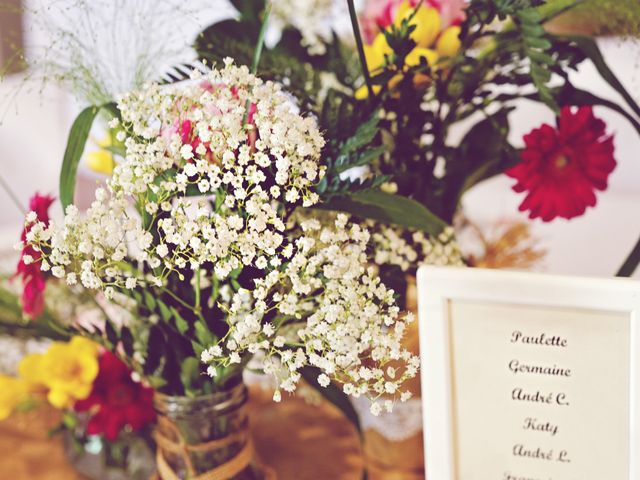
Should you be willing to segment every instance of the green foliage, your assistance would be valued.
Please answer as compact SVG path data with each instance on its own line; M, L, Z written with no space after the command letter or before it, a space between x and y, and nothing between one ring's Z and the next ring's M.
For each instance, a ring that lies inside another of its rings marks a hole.
M72 336L71 331L62 327L57 320L49 310L45 309L41 315L34 319L28 319L23 316L22 309L18 295L12 291L5 287L0 285L0 334L14 336L24 338L45 338L62 341L67 340Z
M436 236L442 232L447 224L418 202L405 197L383 192L379 190L369 190L346 196L338 196L325 203L321 204L319 208L329 210L343 211L360 217L376 220L384 224L390 224L423 231L431 235Z
M85 147L91 128L96 117L100 110L103 110L114 116L118 116L119 113L115 104L111 103L98 106L90 106L84 109L76 118L71 128L68 139L64 155L60 174L59 183L60 200L64 211L68 205L73 203L75 189L77 169Z
M281 82L302 101L305 108L314 108L322 85L321 77L329 72L343 82L352 82L354 77L354 60L350 51L342 45L335 36L332 44L328 45L326 54L310 56L301 45L301 35L295 30L285 30L281 40L274 48L263 50L258 67L258 74L263 78ZM236 64L251 67L258 33L253 23L246 20L248 13L242 13L240 20L226 20L207 27L197 38L194 46L201 60L214 64L221 64L225 57L232 57Z

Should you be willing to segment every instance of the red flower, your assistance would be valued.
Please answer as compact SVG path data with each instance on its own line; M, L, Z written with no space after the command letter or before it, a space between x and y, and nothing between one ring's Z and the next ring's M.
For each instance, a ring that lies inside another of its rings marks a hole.
M92 413L87 428L87 433L92 435L103 434L109 442L116 440L121 430L127 426L136 431L155 421L156 417L152 402L153 390L132 379L130 369L112 353L107 351L101 355L99 362L99 372L94 382L92 391L87 399L76 402L74 409L79 412L88 411Z
M24 313L33 319L42 313L44 306L45 276L41 270L39 260L41 255L31 245L24 245L15 276L21 277L23 289L22 296L22 308ZM48 210L55 198L48 195L42 196L36 192L30 200L29 206L30 210L36 213L37 219L48 226L49 220ZM23 230L21 236L21 240L25 242L28 231L32 228L32 224L28 224ZM24 257L29 255L33 260L29 263L25 262Z
M572 111L571 107L562 107L557 129L545 124L524 136L526 148L521 154L522 162L505 173L518 181L512 188L517 192L528 192L520 207L520 211L529 211L529 217L533 219L538 217L547 222L559 217L569 219L583 214L587 208L596 204L595 190L606 190L608 177L615 167L613 137L606 134L606 124L594 116L591 107L580 107Z

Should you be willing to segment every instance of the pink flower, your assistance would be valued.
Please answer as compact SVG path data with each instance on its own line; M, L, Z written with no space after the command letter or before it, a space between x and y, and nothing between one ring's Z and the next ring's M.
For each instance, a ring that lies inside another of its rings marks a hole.
M41 255L30 245L24 245L18 264L15 276L21 277L23 289L21 298L23 312L31 318L36 318L42 313L44 306L45 276L41 270L39 260ZM29 207L30 211L35 212L38 220L48 225L49 219L48 210L55 198L48 195L42 196L36 192L30 200ZM23 230L21 236L21 240L25 243L27 234L33 225L27 225ZM24 260L24 256L30 256L33 260L28 263Z
M206 150L205 158L214 163L218 160L214 157L210 146L210 142L202 142L198 134L195 122L187 118L182 117L176 120L172 125L162 126L160 130L160 135L168 141L177 133L180 137L182 145L190 145L193 152L202 144ZM199 85L203 90L212 93L228 87L223 84L213 84L208 81L203 81ZM255 127L254 117L258 107L252 103L249 107L247 118L247 124ZM205 109L215 116L223 116L224 112L217 106L211 103L204 106ZM253 147L257 138L256 128L252 128L248 135L249 144ZM230 87L229 90L234 98L239 99L237 87ZM178 100L177 105L182 108L182 101Z
M401 4L408 1L412 8L420 4L419 0L368 0L361 15L360 20L367 43L371 43L377 34L382 30L388 27L394 22L396 14ZM464 19L464 9L466 4L466 0L424 0L422 3L423 6L435 8L439 11L442 23L441 28L443 30L449 26L461 23Z

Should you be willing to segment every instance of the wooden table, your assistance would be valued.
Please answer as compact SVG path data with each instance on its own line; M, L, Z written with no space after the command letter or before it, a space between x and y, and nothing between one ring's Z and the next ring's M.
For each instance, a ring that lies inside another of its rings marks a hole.
M268 393L252 389L250 404L251 419L256 449L261 460L275 469L279 480L360 480L363 464L358 436L355 430L334 407L326 403L312 405L297 397L284 398L280 404L275 404ZM11 418L0 423L0 478L10 480L83 480L68 463L59 438L47 439L47 431L59 421L59 413L49 408L42 408L35 411L15 415Z

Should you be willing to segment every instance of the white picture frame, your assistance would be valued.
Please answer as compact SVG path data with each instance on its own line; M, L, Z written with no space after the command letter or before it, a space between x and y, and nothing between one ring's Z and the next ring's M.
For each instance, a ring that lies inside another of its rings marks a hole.
M629 480L640 480L640 325L640 281L616 278L608 279L573 277L521 272L449 267L424 267L419 268L417 276L421 363L421 374L426 475L429 480L485 480L481 473L472 479L456 477L456 452L452 386L452 359L450 329L450 302L460 301L527 306L618 312L628 316L630 344L629 389L629 418L628 439L629 455Z

